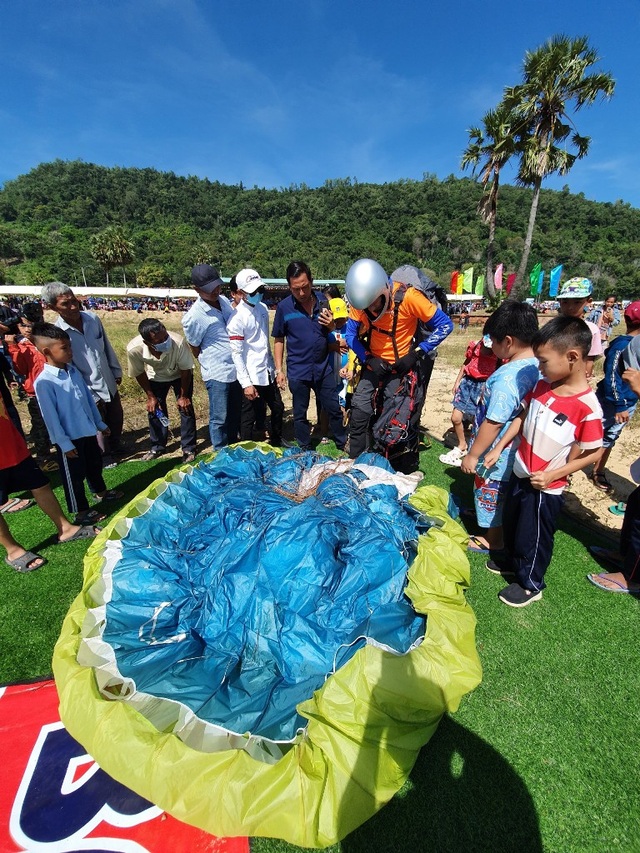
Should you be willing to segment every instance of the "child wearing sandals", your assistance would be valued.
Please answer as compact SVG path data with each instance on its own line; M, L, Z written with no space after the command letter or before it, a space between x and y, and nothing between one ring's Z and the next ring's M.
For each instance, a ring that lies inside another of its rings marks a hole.
M624 427L629 423L635 412L638 396L632 388L623 378L623 370L634 365L628 354L634 352L640 339L640 302L633 302L625 309L624 316L627 334L616 337L607 349L604 364L604 377L598 384L596 393L603 412L603 424L604 434L602 454L594 466L591 478L596 488L608 494L614 490L606 476L606 466L612 450Z
M47 322L33 325L32 339L47 362L34 383L35 392L52 442L56 447L62 483L69 512L76 514L76 522L80 524L101 520L104 516L90 510L84 487L84 479L99 500L109 501L122 497L122 493L107 489L102 474L102 456L96 436L97 430L108 436L109 429L101 417L84 378L71 363L73 355L70 338L66 331Z

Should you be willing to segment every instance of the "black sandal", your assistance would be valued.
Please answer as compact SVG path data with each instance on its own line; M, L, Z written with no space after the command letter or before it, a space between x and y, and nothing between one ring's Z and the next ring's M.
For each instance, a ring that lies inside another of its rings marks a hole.
M604 472L598 472L594 471L591 476L594 486L599 490L608 494L613 492L613 488L612 484L608 481Z

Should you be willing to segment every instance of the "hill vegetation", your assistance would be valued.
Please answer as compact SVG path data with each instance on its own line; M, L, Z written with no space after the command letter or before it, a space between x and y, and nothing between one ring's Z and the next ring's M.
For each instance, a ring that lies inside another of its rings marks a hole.
M214 262L226 277L246 265L257 268L265 277L282 277L291 258L307 259L317 278L342 278L355 258L372 255L389 270L409 261L426 269L446 287L452 270L473 264L484 266L489 231L476 212L483 188L475 180L425 174L422 181L404 180L382 184L365 184L349 179L328 180L322 187L293 186L285 189L248 188L148 169L109 168L88 163L55 160L7 183L0 192L0 278L15 284L36 284L57 278L72 285L103 283L109 271L111 284L136 283L141 286L185 285L193 263ZM541 190L530 266L541 260L544 270L563 263L565 275L585 275L593 280L598 298L610 291L629 298L640 295L640 211L625 203L597 203L564 191ZM500 188L500 213L495 235L494 259L514 272L521 258L533 190L505 185ZM105 232L119 237L124 255L111 255L106 267L98 236Z

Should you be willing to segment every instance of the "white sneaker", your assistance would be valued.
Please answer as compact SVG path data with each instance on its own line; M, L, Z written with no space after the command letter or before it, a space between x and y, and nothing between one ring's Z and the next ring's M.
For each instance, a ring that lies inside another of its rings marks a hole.
M439 459L442 463L453 466L460 467L462 459L466 454L467 451L462 451L459 447L455 447L446 454L439 455Z

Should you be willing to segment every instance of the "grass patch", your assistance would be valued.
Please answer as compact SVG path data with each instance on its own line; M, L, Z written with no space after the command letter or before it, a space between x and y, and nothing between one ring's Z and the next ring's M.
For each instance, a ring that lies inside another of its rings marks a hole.
M608 544L587 528L563 516L543 599L522 610L505 607L496 599L504 581L486 571L484 555L470 554L472 584L467 596L478 617L477 642L484 669L483 682L452 717L444 719L429 744L422 751L408 784L379 814L331 850L352 853L475 851L550 851L562 853L640 850L637 826L640 810L637 746L637 699L640 689L637 649L640 642L640 602L632 597L606 594L586 582L585 575L596 568L587 551L588 543ZM53 527L36 507L6 518L12 531L24 547L39 550L50 562L41 570L21 576L4 565L0 606L0 682L5 683L50 674L52 650L69 604L81 588L83 558L88 541L56 546ZM126 494L114 512L177 462L163 457L151 463L128 462L104 473L108 488L120 487ZM437 441L420 458L427 480L457 494L471 507L471 478L438 462L442 447ZM135 333L140 316L120 313L105 316L105 324L119 356ZM128 429L139 416L140 429L147 429L142 393L131 379L122 385ZM442 363L459 367L468 341L477 331L456 332L440 347ZM278 840L252 839L252 853L281 853L298 849ZM201 425L206 424L206 394L196 369L196 409ZM179 315L166 317L167 328L180 330ZM62 489L55 490L64 507Z

